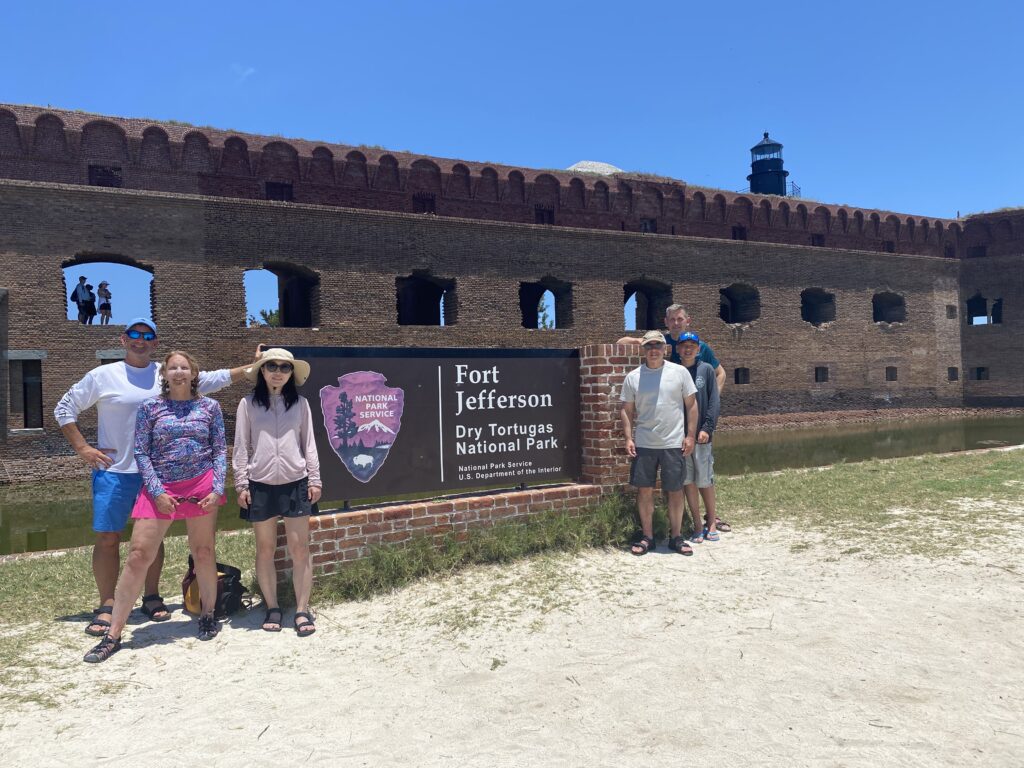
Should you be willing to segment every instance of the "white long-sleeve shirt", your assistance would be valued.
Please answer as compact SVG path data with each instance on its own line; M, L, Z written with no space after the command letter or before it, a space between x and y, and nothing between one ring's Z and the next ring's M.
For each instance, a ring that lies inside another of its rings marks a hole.
M255 404L251 393L240 401L237 411L232 462L235 486L239 491L247 489L250 481L278 485L294 482L308 476L310 486L322 487L317 449L314 440L311 410L307 400L302 396L286 411L282 395L270 395L270 409Z
M110 455L115 461L106 471L122 473L138 473L134 455L134 436L137 410L142 401L160 394L160 383L157 363L152 363L141 369L120 361L94 368L66 392L54 409L54 416L60 426L76 422L81 412L96 404L98 419L98 438L96 447ZM200 372L199 392L208 395L231 384L231 370L221 369L211 372Z

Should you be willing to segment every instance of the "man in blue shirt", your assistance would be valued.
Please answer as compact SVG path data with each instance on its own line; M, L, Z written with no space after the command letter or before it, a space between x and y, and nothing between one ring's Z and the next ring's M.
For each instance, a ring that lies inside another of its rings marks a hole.
M665 323L667 330L664 334L666 344L671 347L671 352L665 356L671 362L680 364L681 360L678 347L680 336L688 330L691 320L683 306L679 304L673 304L666 308ZM701 340L697 361L709 363L715 372L715 378L720 394L724 385L726 377L725 370L709 345ZM618 339L616 343L640 346L640 338L626 336Z

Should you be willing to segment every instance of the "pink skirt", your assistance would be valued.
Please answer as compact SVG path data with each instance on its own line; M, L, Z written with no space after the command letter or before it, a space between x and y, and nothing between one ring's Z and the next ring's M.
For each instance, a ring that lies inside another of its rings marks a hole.
M160 513L148 491L144 487L137 498L131 514L131 519L145 519L178 520L199 517L209 514L199 504L188 501L179 502L174 512L169 515ZM203 499L213 491L213 470L211 469L196 478L167 482L163 484L167 493L174 497L192 497ZM221 505L226 504L226 498L223 494L216 504Z

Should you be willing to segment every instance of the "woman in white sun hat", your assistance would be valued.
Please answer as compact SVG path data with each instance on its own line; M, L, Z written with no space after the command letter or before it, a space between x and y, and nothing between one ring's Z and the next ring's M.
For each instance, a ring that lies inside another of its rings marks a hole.
M277 575L274 563L278 519L283 518L293 568L292 577L297 606L293 625L300 638L315 633L314 619L309 610L312 574L309 546L309 516L316 513L322 487L310 405L296 390L308 379L310 367L307 362L295 359L291 352L280 348L264 350L245 376L255 385L253 392L238 404L232 464L242 518L252 522L256 541L256 575L267 608L262 629L276 633L282 629L282 616L277 597Z

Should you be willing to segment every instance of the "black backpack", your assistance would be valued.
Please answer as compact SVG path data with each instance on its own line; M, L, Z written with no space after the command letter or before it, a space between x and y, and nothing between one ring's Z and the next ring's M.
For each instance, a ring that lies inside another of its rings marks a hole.
M217 586L217 598L215 608L215 617L222 619L234 614L243 606L248 591L242 583L242 573L238 568L217 562L218 579ZM188 569L182 581L182 592L185 611L194 614L200 614L200 596L194 568L194 560L189 554Z

